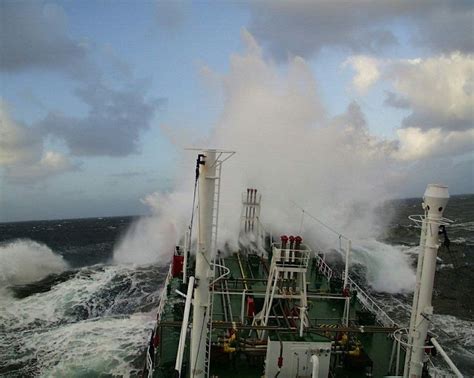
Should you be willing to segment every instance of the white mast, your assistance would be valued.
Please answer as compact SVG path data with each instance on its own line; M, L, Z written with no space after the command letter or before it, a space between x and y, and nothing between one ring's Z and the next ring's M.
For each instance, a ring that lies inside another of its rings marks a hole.
M215 150L204 150L200 156L199 164L198 193L198 249L196 255L194 299L193 304L193 321L191 335L190 357L191 368L190 373L191 377L206 377L209 372L209 355L210 351L205 348L210 348L208 328L212 308L211 303L210 284L214 274L213 261L216 252L217 230L219 199L221 166L223 162L232 156L235 152ZM225 158L221 159L224 154Z
M419 260L423 266L417 268L417 279L412 311L412 320L410 326L408 338L408 343L410 346L407 351L405 370L405 377L407 372L410 378L418 378L422 376L424 350L430 319L429 319L433 312L433 308L431 304L436 265L437 253L439 246L439 226L444 223L442 215L449 198L448 188L446 186L432 184L428 185L423 198L423 207L425 211L425 216L423 220L420 250L421 257Z
M193 318L193 322L191 336L191 377L205 377L205 353L207 333L207 326L209 318L208 310L210 306L210 299L209 286L212 276L211 259L212 261L211 238L214 193L215 193L216 156L215 151L205 151L201 161L198 185L199 189L198 192L199 203L198 216L198 248L196 256L195 278L198 286L194 289Z

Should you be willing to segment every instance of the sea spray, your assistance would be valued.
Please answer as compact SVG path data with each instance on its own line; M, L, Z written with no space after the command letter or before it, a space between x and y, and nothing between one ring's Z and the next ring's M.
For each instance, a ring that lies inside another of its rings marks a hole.
M317 245L330 244L323 232L318 239L305 228L300 230L301 214L294 206L295 202L327 222L340 232L352 238L375 240L392 214L374 211L384 200L395 195L391 190L394 145L371 134L364 116L356 103L350 104L342 114L331 117L324 106L324 100L319 94L318 83L308 63L300 57L290 57L287 71L264 58L260 47L250 34L243 31L244 52L231 56L229 73L212 75L221 85L224 108L204 144L202 134L192 139L169 138L191 147L197 139L201 142L197 147L207 146L234 150L238 153L225 163L222 175L219 239L220 249L227 243L236 246L240 223L241 193L248 187L257 188L263 197L261 220L274 235L300 232L305 239ZM114 261L139 264L150 262L164 263L168 261L175 245L186 230L191 210L193 183L181 177L193 177L194 167L186 163L187 171L176 170L177 182L173 193L155 193L143 201L152 206L154 217L142 219L132 226L116 249L114 255ZM369 280L375 287L391 292L407 290L413 281L412 270L399 251L382 244L361 247L355 256L368 267ZM182 157L195 161L188 151ZM400 267L393 270L389 262ZM376 262L369 263L371 255ZM379 249L377 254L371 247Z
M353 264L360 264L366 268L366 278L368 283L374 290L393 294L413 291L415 280L415 272L408 255L404 253L402 246L389 245L375 240L355 240L353 243L353 250L351 256Z
M0 245L0 283L4 284L22 284L39 280L52 273L58 273L67 268L67 265L61 256L55 253L47 246L31 240L16 240Z
M142 202L148 205L153 214L152 216L144 217L133 223L124 236L115 247L113 259L115 263L135 264L139 265L153 263L164 265L169 262L174 250L175 245L179 242L184 232L187 217L190 216L192 207L190 204L191 194L185 191L181 192L177 191L173 193L162 194L157 192L145 197Z

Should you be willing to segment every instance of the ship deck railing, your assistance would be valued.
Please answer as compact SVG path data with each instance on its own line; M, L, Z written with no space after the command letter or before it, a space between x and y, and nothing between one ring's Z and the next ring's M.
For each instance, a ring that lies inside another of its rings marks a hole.
M170 281L172 277L172 264L170 264L169 267L168 271L160 297L159 303L157 311L157 317L158 323L161 319L163 311L167 298L167 289Z
M398 325L380 306L377 302L356 283L349 275L347 279L349 291L357 291L357 297L362 306L371 312L375 314L378 321L383 325L387 327L398 327ZM333 270L326 264L324 260L321 256L317 254L316 256L319 271L329 280L335 275Z
M305 245L301 244L299 248L289 249L291 248L281 248L281 244L273 243L273 252L272 265L274 264L280 269L289 270L302 271L306 270L308 265L311 253L311 250L307 247Z
M349 290L351 291L355 290L357 293L357 297L362 306L371 312L375 314L378 321L383 325L387 327L398 327L398 325L376 302L371 296L361 289L361 287L354 282L349 276L348 281Z

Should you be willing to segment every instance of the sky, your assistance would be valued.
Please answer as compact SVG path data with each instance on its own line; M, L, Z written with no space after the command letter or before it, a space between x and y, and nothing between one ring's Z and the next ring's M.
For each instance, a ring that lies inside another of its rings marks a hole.
M470 1L224 1L0 1L0 8L0 221L13 221L146 214L150 212L150 199L176 192L186 176L192 180L194 157L183 150L187 147L210 147L236 150L235 164L231 169L234 186L252 185L252 179L270 191L274 182L261 177L280 175L271 165L283 155L285 169L314 179L309 181L327 203L339 185L353 185L361 196L369 197L383 187L381 199L420 196L429 181L447 184L452 194L474 193L474 3Z

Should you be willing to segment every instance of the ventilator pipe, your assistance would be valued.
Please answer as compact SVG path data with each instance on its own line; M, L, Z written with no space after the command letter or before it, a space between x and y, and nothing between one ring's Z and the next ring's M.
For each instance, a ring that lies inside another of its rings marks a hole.
M313 354L311 357L312 369L312 378L318 378L319 376L319 358L317 355Z
M423 229L425 233L424 245L420 246L423 250L423 257L421 273L418 284L419 288L418 300L414 300L412 310L415 314L415 318L414 327L410 329L409 338L411 342L411 353L407 356L406 365L409 377L418 378L422 376L422 372L424 355L424 346L430 321L429 317L433 312L433 308L431 303L433 290L434 278L436 270L436 262L439 245L439 237L438 232L443 213L449 199L448 187L441 185L430 184L428 185L423 198L423 207L426 212L426 216L423 220L424 225Z
M295 239L295 247L293 248L298 249L300 249L301 244L302 240L303 239L299 236L296 236Z
M251 206L251 218L252 220L251 225L252 231L254 230L255 214L255 206ZM252 202L253 205L256 203L256 194L257 190L255 189L253 189L253 193Z
M295 238L294 236L290 236L289 239L290 242L289 249L293 249L294 248L294 244Z
M255 223L256 210L256 206L253 206L252 209L252 232L254 229L254 225L255 227L254 221ZM257 189L254 189L254 193L253 204L256 205L257 201Z
M286 249L286 246L288 241L288 237L286 235L282 235L281 238L281 250Z
M294 261L294 250L293 252L294 244L294 240L295 240L294 236L290 236L289 239L290 243L289 244L289 252L285 259L285 261ZM285 278L288 278L288 274L290 279L293 278L293 273L291 272L285 272Z
M249 225L250 209L249 205L250 201L250 190L252 189L247 188L247 195L245 209L245 232L248 232L249 230Z

